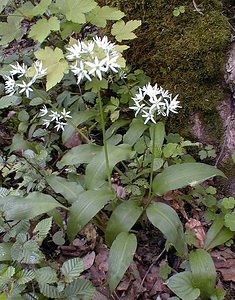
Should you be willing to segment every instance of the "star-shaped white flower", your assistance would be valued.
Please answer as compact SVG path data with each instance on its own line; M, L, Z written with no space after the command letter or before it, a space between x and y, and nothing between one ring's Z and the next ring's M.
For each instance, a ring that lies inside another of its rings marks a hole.
M107 70L105 65L106 63L106 59L104 59L100 61L98 60L97 55L94 60L94 62L90 62L86 61L85 64L89 67L90 67L89 75L90 74L94 75L93 74L95 73L97 77L101 80L102 80L102 72L106 72Z
M34 90L31 88L32 83L31 81L28 83L27 83L24 81L23 80L21 84L19 83L15 84L20 88L21 88L19 91L20 94L24 92L25 92L28 99L30 96L30 92Z

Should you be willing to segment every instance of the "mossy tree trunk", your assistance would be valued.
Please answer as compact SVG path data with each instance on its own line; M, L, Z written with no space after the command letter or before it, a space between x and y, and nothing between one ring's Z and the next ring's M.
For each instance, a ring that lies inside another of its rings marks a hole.
M126 55L127 60L132 66L143 69L152 79L152 83L157 83L175 94L179 94L179 100L181 101L182 107L180 114L172 118L168 124L171 124L171 130L174 129L182 134L188 135L190 127L189 120L196 112L206 121L208 133L213 138L220 139L223 135L223 128L222 123L218 126L220 118L216 109L219 102L224 98L223 77L224 68L231 32L231 28L226 17L223 13L224 8L221 1L215 0L193 1L187 0L174 1L158 0L100 0L101 4L117 6L126 13L127 20L134 19L142 19L142 26L137 32L138 38L133 41ZM173 10L180 5L185 6L185 13L180 14L178 17L173 16ZM198 3L195 8L195 2Z

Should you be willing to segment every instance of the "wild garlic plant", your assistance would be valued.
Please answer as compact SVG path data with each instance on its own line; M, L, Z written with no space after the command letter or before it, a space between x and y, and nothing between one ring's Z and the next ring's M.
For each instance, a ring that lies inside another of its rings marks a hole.
M156 124L160 117L168 117L170 113L178 113L177 109L181 108L180 103L177 99L178 95L174 97L169 91L160 86L156 84L153 86L149 83L142 87L141 87L132 99L134 102L134 106L131 106L130 109L135 111L135 118L140 114L144 120L144 124L151 123ZM155 148L155 139L156 135L155 130L155 126L153 126L152 151L151 149L152 154L150 174L149 189L148 198L147 202L146 207L150 204L152 197L151 198L152 193L153 173L154 162Z

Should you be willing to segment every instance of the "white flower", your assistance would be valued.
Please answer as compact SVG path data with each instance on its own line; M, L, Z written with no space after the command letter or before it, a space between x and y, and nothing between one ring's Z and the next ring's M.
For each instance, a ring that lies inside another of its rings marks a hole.
M31 80L29 83L27 83L24 81L23 80L21 84L19 83L15 84L22 89L19 90L19 92L20 94L24 92L26 93L26 97L29 98L31 90L32 91L34 90L31 88L32 82Z
M13 70L10 71L10 73L12 76L17 75L18 75L19 78L25 75L27 71L27 65L26 67L24 63L23 62L22 67L17 61L16 65L9 65L11 66Z
M134 101L134 106L131 106L130 109L135 110L135 117L140 113L145 120L144 122L145 124L149 121L156 123L156 119L155 118L159 115L166 117L168 116L170 112L177 113L176 109L182 107L178 104L181 102L177 101L178 95L172 99L172 94L168 90L164 90L162 87L158 87L156 83L154 87L149 83L143 87L139 89L138 93L131 99Z
M67 113L64 107L63 110L61 113L60 119L65 118L65 119L68 118L72 118L72 116L70 116L70 111L67 111Z
M82 41L81 44L81 53L85 54L86 53L93 54L93 52L95 44L93 41L90 41L87 45L86 43Z
M114 43L110 43L110 40L109 42L107 36L104 36L101 40L101 38L97 36L93 39L97 46L102 49L105 50L106 53L110 52L113 48L114 50L115 45Z
M120 68L120 65L116 63L117 60L119 56L117 55L115 56L110 58L110 56L111 55L107 54L106 59L106 66L107 72L110 68L115 74L116 72L117 74L118 70L116 70Z
M47 128L48 128L51 122L51 120L43 119L44 123L42 124Z
M37 76L37 78L45 76L47 73L47 68L43 69L42 63L43 62L38 60L36 61L35 61L33 65Z
M51 117L51 122L55 121L53 120L58 121L60 118L60 114L56 111L52 111L51 109L51 114L48 116Z
M67 124L67 123L59 121L56 121L56 123L55 127L57 130L58 132L60 128L61 129L62 129L63 132L64 130L64 126L68 125Z
M77 84L79 84L81 80L85 77L90 81L91 81L91 79L90 75L89 75L87 70L84 68L84 64L83 61L80 61L79 68L77 65L77 61L76 64L71 66L71 70L75 76L76 74L77 76Z
M44 104L42 109L40 109L39 117L41 117L47 115L48 111L47 107L46 107Z
M71 53L65 57L70 61L72 61L76 59L79 59L81 55L82 49L82 47L80 42L78 39L77 43L72 45L71 47L67 48L67 50Z
M145 124L150 120L154 123L156 124L156 122L154 118L155 117L152 111L149 109L149 111L143 110L142 111L142 117L145 118L145 122L143 123ZM148 109L147 107L144 109Z
M90 74L91 74L95 73L100 80L102 80L102 72L106 72L106 66L105 68L106 59L104 59L100 61L98 60L97 55L94 60L94 62L88 62L88 61L84 63L89 67L90 67L89 75Z
M11 76L5 76L6 80L7 79L5 83L5 90L8 95L9 93L9 96L15 95L14 94L16 91L16 83L13 77Z

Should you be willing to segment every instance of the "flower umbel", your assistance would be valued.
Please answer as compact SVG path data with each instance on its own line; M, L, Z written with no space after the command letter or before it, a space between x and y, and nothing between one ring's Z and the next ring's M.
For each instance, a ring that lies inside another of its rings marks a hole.
M132 99L134 102L134 106L131 106L130 109L135 110L135 117L140 113L145 120L145 124L150 120L151 122L156 123L156 119L158 115L168 116L170 112L174 113L178 113L176 109L181 108L180 103L177 99L178 95L173 98L172 94L168 90L164 90L161 86L158 87L156 83L153 87L149 82L143 87L138 89L139 90Z

